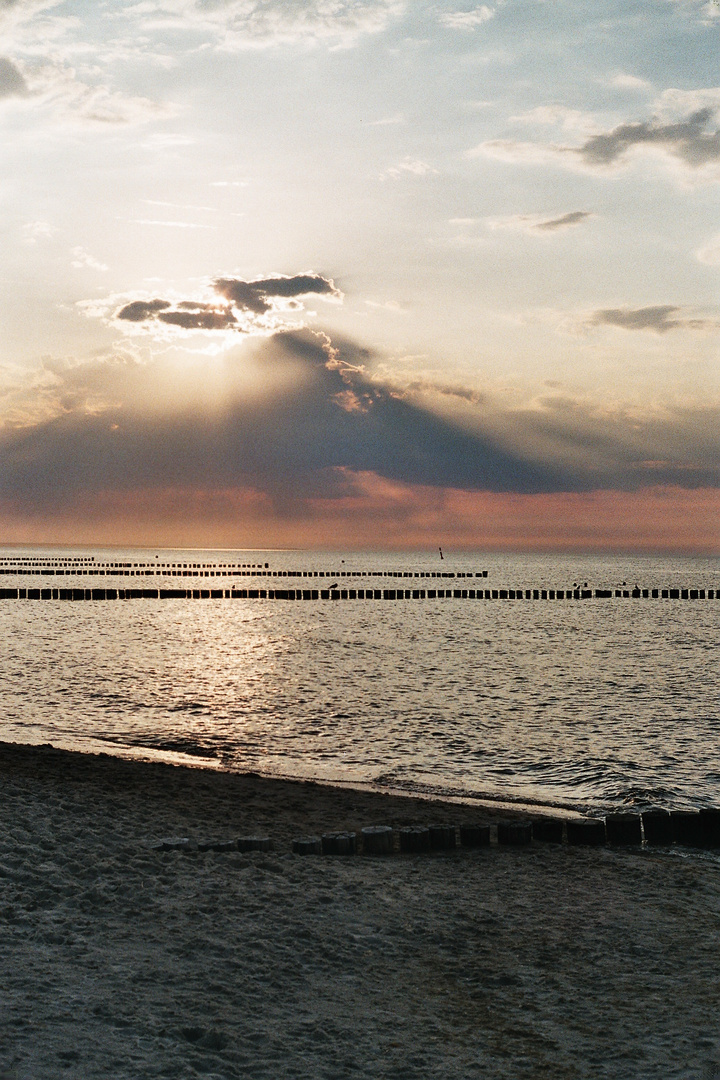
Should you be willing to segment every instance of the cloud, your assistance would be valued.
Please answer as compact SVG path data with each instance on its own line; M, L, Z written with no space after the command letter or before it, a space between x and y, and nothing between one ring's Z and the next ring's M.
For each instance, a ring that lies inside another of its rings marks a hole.
M342 295L331 280L316 274L301 274L288 277L279 275L271 278L259 279L249 282L238 279L219 279L214 282L214 289L240 307L263 312L270 309L272 298L279 297L287 298L314 294L326 297L338 298ZM263 305L258 309L257 304Z
M633 91L640 90L647 90L652 88L652 84L643 79L633 75L621 72L617 72L608 79L610 85L618 89Z
M493 230L502 229L508 229L521 231L529 233L550 233L577 226L593 216L591 211L572 211L553 218L547 218L540 215L515 215L499 218L491 218L486 221L487 227Z
M274 335L252 349L235 350L218 367L199 361L180 396L180 372L168 357L147 365L113 361L54 368L54 383L42 389L42 420L0 430L0 499L60 507L78 497L107 490L141 491L161 485L200 486L209 489L251 486L287 508L317 496L337 498L353 486L342 471L375 473L399 482L516 491L553 490L569 481L556 467L529 460L479 432L468 432L368 377L363 370L367 353L351 344L306 331Z
M598 129L596 121L592 114L557 104L537 106L525 112L509 116L509 122L533 126L555 126L564 131L573 132L578 132L589 135L595 133Z
M81 246L77 246L72 249L73 258L71 265L75 268L89 268L103 272L107 271L110 267L96 259Z
M720 233L712 238L695 253L698 260L705 264L715 266L720 265Z
M192 308L190 304L178 305L185 310L165 311L159 312L156 317L160 322L189 330L219 330L236 329L237 321L230 308L212 308L208 305L198 305Z
M185 229L198 229L215 230L216 226L212 225L174 220L156 219L133 219L132 224L167 227Z
M213 4L202 0L148 0L137 7L148 28L200 33L215 40L216 47L231 51L297 42L312 44L324 42L331 46L351 47L364 35L378 33L403 12L405 5L397 0L303 0L302 4L293 0L217 0Z
M124 323L173 326L183 330L195 330L232 331L244 333L268 333L278 329L278 316L288 312L298 312L303 310L302 298L312 295L335 300L342 298L342 294L331 279L311 273L290 276L276 276L248 281L237 278L218 278L212 284L212 290L228 303L188 300L177 302L157 298L149 300L135 300L125 304L114 312L114 318ZM88 313L95 315L106 313L102 305L92 304Z
M117 312L115 317L122 320L133 322L142 322L152 318L159 312L167 309L172 306L170 302L158 299L147 301L134 301L129 303L124 306Z
M390 167L381 175L380 180L389 177L397 179L403 175L408 174L416 176L437 175L438 170L425 161L407 156L396 165Z
M387 126L405 123L405 116L401 113L400 113L389 116L372 121L364 121L362 126L367 127Z
M671 123L663 123L653 120L622 124L608 132L592 136L580 147L573 150L586 164L595 167L606 167L615 163L635 147L657 147L679 158L690 167L697 168L720 160L720 130L708 130L708 126L714 118L714 110L709 106L698 110L683 120Z
M22 230L24 243L34 244L41 240L47 240L52 238L58 231L56 227L49 223L44 221L36 221L25 224Z
M438 16L438 21L444 26L451 29L466 30L473 30L494 17L496 13L495 9L483 4L473 9L465 11L447 12Z
M179 519L188 505L233 507L237 515L247 499L267 517L287 522L337 510L354 501L368 509L367 484L380 496L379 516L392 505L393 491L433 491L438 500L458 498L470 509L484 492L519 498L599 491L635 491L662 484L686 490L720 487L720 412L716 408L676 409L644 416L592 406L556 394L523 410L501 410L472 390L423 381L401 390L367 372L373 358L356 344L306 330L282 333L236 347L211 362L166 350L147 364L122 354L81 363L47 363L30 388L6 390L1 401L6 423L0 426L0 505L3 515L93 515L92 507L124 504L128 512L166 497L175 499ZM442 416L432 405L437 395L446 397Z
M28 87L25 78L19 69L12 61L5 57L0 57L0 99L15 96L26 96L28 92Z
M578 225L594 215L588 211L571 211L559 217L538 222L533 228L537 231L555 231Z
M717 329L720 324L716 321L688 318L676 318L675 314L682 309L668 304L634 309L626 308L600 309L592 313L586 324L590 326L609 325L628 330L648 330L661 334L680 328L698 330Z
M696 92L666 91L658 100L658 114L649 120L625 122L609 130L591 131L579 146L502 139L485 141L465 153L470 158L482 155L511 163L550 164L593 170L609 170L622 164L636 152L644 150L657 151L682 164L685 168L702 174L720 163L720 131L714 122L720 106L720 89ZM561 122L561 114L555 115L556 107L542 107L513 120L554 123ZM707 102L681 118L674 117L679 103L687 104L692 101Z
M475 405L483 404L486 400L486 396L478 391L455 384L451 384L423 378L424 379L414 379L404 384L397 391L404 396L411 396L415 394L428 395L436 395L455 399Z

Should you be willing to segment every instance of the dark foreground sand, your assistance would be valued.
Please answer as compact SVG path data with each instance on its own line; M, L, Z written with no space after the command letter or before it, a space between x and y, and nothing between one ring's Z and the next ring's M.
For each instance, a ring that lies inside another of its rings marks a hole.
M418 856L328 858L292 856L288 842L293 835L370 824L483 818L476 810L372 794L0 744L0 1077L22 1080L145 1078L381 1078L408 1080L479 1078L720 1078L720 860L710 855L672 851L548 848L465 851ZM255 855L153 850L162 836L224 839L261 830L275 837L276 851Z

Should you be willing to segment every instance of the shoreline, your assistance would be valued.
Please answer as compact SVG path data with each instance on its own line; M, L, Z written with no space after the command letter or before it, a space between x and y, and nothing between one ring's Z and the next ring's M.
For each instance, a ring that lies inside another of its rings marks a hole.
M106 752L58 747L50 743L20 743L0 741L0 774L5 769L5 758L21 768L30 768L33 762L41 763L46 772L52 767L67 778L87 777L91 761L101 771L106 767L115 779L123 775L136 784L144 774L149 780L151 772L165 784L172 775L180 785L205 787L197 777L227 777L236 779L220 782L243 789L248 786L259 791L265 785L267 794L272 794L272 785L290 785L293 791L314 797L321 791L329 808L335 803L331 792L338 792L337 801L340 808L353 805L350 792L364 797L369 811L377 814L386 804L389 814L400 814L399 824L415 824L405 819L412 810L426 817L430 807L446 808L454 814L463 807L458 823L473 824L481 820L493 823L502 818L554 816L569 819L583 817L588 811L564 803L540 802L517 797L481 793L477 794L406 789L389 785L374 785L372 781L345 781L236 770L202 761L166 761L147 756L111 754ZM126 772L114 772L107 762L127 762ZM336 827L329 821L326 831L332 831Z
M720 861L707 853L635 848L583 848L546 844L360 857L297 856L289 841L299 834L446 820L478 823L478 807L285 780L0 743L0 1076L4 1080L150 1080L169 1078L220 1080L495 1080L695 1080L720 1066L720 985L717 979L717 913L720 908ZM276 846L268 853L157 847L162 838L217 840L251 834L269 834Z
M192 833L213 828L227 832L229 813L234 830L249 833L261 830L283 843L299 835L338 831L358 831L366 825L410 825L451 817L456 824L493 823L500 819L527 817L527 808L496 802L480 805L478 800L466 801L364 788L360 785L271 776L197 766L62 749L48 744L4 743L0 743L0 780L22 776L56 791L85 793L97 797L112 797L129 805L138 796L157 803L163 801L185 822L185 831Z

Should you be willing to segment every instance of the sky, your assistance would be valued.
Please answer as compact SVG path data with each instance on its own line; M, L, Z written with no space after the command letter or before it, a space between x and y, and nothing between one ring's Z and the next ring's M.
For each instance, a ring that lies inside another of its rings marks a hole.
M0 542L227 547L422 548L558 551L717 553L720 548L720 4L714 0L437 0L0 0Z

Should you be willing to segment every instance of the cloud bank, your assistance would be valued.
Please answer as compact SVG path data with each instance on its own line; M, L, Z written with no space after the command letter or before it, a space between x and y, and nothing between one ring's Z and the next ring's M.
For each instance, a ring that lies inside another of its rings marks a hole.
M116 542L205 542L288 543L292 536L308 544L369 542L369 533L380 527L388 543L428 545L439 528L469 543L482 541L528 547L558 544L560 513L583 527L565 529L565 546L590 546L591 523L607 541L593 546L631 545L708 550L712 515L720 506L719 410L678 410L643 418L619 412L609 415L559 396L549 397L532 409L501 411L472 391L424 382L399 388L370 374L372 356L355 344L303 329L247 340L217 360L186 357L182 367L172 350L148 363L117 355L85 363L48 365L33 387L6 386L0 441L0 534L6 542L13 537L59 539L65 528L98 543L114 527ZM641 538L629 504L639 499L666 506L669 492L686 507L695 506L696 540L678 532L651 532L659 514L648 513ZM597 508L601 506L625 520L623 541ZM495 512L505 516L503 528L484 519ZM158 304L154 315L185 312Z

